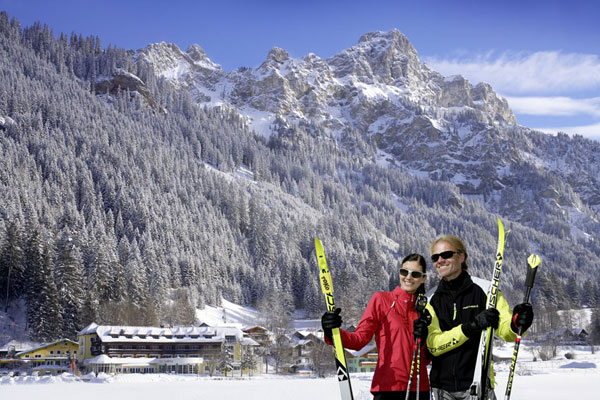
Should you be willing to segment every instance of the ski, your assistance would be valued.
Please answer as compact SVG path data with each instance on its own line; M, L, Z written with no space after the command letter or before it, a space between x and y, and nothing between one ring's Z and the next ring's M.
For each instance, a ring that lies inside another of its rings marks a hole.
M528 268L525 284L526 290L523 303L529 303L531 291L533 287L538 265L540 265L541 261L540 257L534 254L532 254L527 258ZM517 334L510 367L508 381L505 393L505 400L509 400L511 394L514 375L518 353L522 335L523 333L520 327Z
M336 372L339 384L342 400L353 400L353 396L348 369L346 361L339 327L332 330L334 346L334 351L336 367ZM326 299L327 308L330 312L336 309L334 301L332 279L327 264L323 247L321 241L315 237L315 247L318 264L320 272L319 277L323 293Z
M493 343L494 329L490 327L483 331L481 335L473 381L470 388L470 396L471 400L487 400L488 383L490 368ZM498 242L495 262L491 284L487 294L487 304L486 309L495 308L497 303L500 279L502 268L503 255L505 240L505 234L503 225L500 219L498 219Z

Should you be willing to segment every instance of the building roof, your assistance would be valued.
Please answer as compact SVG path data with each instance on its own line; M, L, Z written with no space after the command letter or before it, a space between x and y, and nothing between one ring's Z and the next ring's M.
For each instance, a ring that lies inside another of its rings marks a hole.
M0 352L7 352L9 349L13 348L17 351L21 351L26 348L32 348L41 346L40 342L22 341L13 339L1 346L0 347Z
M78 343L69 339L65 338L64 338L53 342L41 345L37 347L25 350L22 351L15 354L15 356L17 356L28 353L46 348L65 341L75 346L78 346Z
M244 332L240 328L233 326L225 326L213 327L204 325L202 326L181 326L172 328L156 327L114 326L109 326L99 325L92 323L81 331L80 330L79 335L97 334L102 342L124 342L129 341L153 343L172 343L182 341L189 343L219 343L231 338L245 345L259 345L255 341L244 336Z
M366 346L359 350L354 350L344 349L354 357L361 357L367 354L372 352L373 350L377 351L377 348L375 343L370 343L366 345Z

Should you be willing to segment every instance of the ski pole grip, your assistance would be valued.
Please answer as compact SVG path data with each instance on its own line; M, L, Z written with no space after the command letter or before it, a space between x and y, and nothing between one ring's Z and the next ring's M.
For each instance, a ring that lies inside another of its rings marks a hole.
M530 293L533 287L536 273L537 271L537 267L541 264L541 260L539 256L535 254L531 254L527 259L528 265L528 269L526 279L525 281L526 291L524 302L528 302Z
M534 254L532 254L527 258L528 264L528 270L525 283L525 286L531 288L533 287L536 273L537 272L537 268L540 264L541 260L540 257Z
M419 294L416 301L415 305L415 309L418 313L420 319L421 318L426 307L428 302L427 297L423 294Z

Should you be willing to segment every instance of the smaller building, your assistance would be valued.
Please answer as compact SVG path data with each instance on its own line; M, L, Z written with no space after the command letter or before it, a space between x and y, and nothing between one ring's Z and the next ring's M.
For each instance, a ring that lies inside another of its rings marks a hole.
M374 372L378 359L378 350L375 343L371 343L360 350L356 351L346 350L346 359L348 366L349 373L368 372Z
M546 342L553 342L558 344L569 345L581 345L586 344L588 335L587 331L582 328L577 328L571 329L562 328L546 332L540 336L539 341L543 343Z
M254 326L248 327L243 329L243 332L249 337L258 343L262 347L270 347L273 343L270 332L268 329L261 326Z
M60 339L60 340L16 353L14 357L19 363L18 368L27 371L37 372L40 374L55 374L70 371L74 371L79 348L78 343L68 339Z

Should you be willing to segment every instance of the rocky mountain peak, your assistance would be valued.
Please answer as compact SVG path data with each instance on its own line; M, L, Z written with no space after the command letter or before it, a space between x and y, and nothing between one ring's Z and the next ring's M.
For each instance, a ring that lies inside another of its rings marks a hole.
M185 53L195 65L208 69L215 70L222 70L222 67L218 64L215 63L210 60L203 49L197 44L193 44L187 48Z
M273 47L269 52L267 56L267 62L270 62L280 64L290 59L289 55L287 51L281 48L277 47Z
M406 55L417 55L417 51L407 37L397 29L393 29L392 31L379 31L366 33L359 38L358 45L368 47L372 49L394 49L397 51Z
M358 44L340 53L329 60L329 64L335 68L337 77L353 75L365 83L401 84L412 79L422 79L421 67L416 50L405 35L396 29L389 32L373 32L365 34L360 38Z

